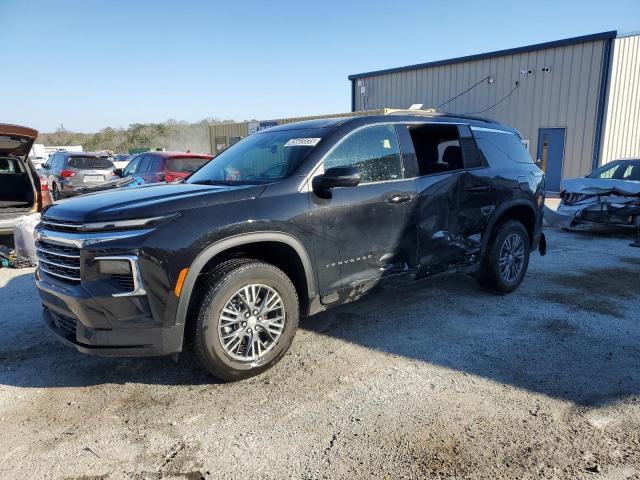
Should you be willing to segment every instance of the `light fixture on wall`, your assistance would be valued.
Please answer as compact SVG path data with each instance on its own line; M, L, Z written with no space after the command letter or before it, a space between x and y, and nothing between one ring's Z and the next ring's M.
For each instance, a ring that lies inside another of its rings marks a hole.
M488 83L491 84L492 84L496 81L495 80L493 77L489 77L488 79Z

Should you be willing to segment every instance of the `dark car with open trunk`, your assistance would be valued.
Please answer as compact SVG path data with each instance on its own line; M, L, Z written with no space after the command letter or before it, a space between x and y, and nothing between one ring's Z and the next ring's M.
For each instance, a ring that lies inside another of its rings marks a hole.
M39 176L34 166L28 158L29 153L38 134L36 130L27 127L5 124L0 124L0 235L12 232L15 219L23 215L38 212L51 201L46 185Z

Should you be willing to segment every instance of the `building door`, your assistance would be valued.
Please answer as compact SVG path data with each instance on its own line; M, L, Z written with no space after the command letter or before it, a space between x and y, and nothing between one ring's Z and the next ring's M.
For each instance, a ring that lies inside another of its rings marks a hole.
M539 131L537 152L537 156L539 167L545 172L546 182L546 190L552 192L559 192L562 178L565 138L565 128L541 128Z

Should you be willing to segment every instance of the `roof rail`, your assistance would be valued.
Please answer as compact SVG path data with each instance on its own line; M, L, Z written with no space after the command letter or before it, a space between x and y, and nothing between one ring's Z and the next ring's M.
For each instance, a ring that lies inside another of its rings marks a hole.
M384 114L387 115L413 115L436 116L441 115L444 113L434 108L420 109L394 109L386 108Z
M427 116L435 117L438 116L451 117L472 120L478 121L491 124L496 124L500 122L487 118L463 114L459 114L442 111L435 108L422 109L418 110L414 109L392 109L386 108L384 112L385 115L404 115Z

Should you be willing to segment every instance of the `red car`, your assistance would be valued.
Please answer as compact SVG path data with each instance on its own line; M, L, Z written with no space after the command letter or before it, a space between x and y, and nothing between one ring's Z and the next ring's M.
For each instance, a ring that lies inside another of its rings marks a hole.
M205 154L198 154L187 152L174 152L158 151L156 152L148 152L140 154L134 157L121 173L120 177L133 177L137 184L142 184L162 182L170 182L185 177L189 175L211 160L213 156Z

